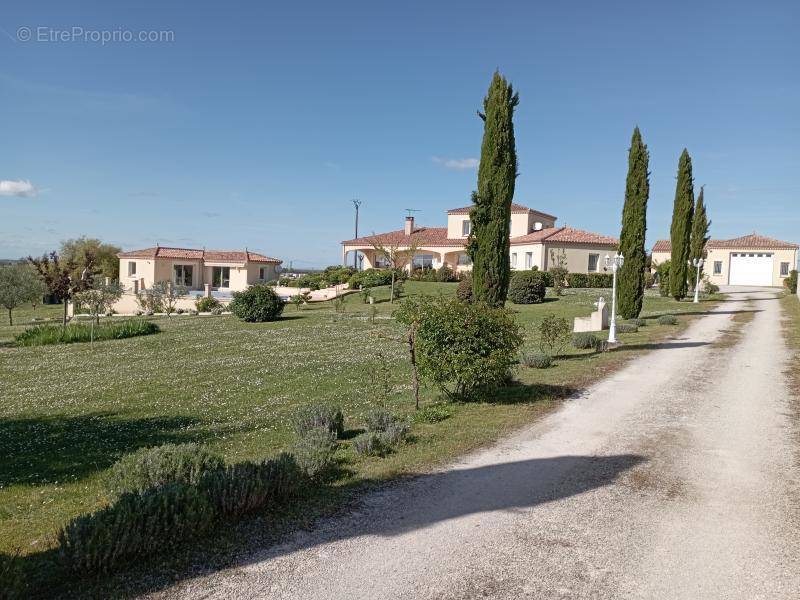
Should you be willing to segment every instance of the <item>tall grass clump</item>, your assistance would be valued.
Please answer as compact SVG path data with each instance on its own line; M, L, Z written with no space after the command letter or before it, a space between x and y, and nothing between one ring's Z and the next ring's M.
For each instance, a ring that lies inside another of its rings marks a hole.
M63 344L120 339L153 334L161 332L158 325L150 321L133 319L95 326L85 323L72 323L65 327L54 325L39 325L28 329L15 337L15 343L19 346L35 346L57 344Z
M301 436L310 431L318 428L322 428L335 435L336 439L343 434L344 428L344 417L341 409L335 406L324 404L313 404L305 406L294 415L293 424L296 433Z
M676 316L670 314L661 315L658 319L658 325L678 325L678 320Z
M577 349L592 350L596 350L600 347L601 341L597 336L589 332L579 332L573 334L572 341L572 345Z
M169 444L151 448L144 448L125 456L112 466L108 486L111 492L118 495L128 492L142 492L150 488L176 482L196 485L206 472L224 468L224 461L222 457L195 443Z
M333 465L337 438L335 433L323 427L315 427L305 431L300 435L291 448L291 452L301 472L311 480L323 479Z

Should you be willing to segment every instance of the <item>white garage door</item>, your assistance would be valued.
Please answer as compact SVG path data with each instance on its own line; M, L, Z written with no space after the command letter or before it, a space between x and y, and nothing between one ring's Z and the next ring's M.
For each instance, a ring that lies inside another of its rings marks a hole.
M730 285L757 286L769 286L773 285L772 281L773 269L773 253L732 253L730 261L730 276L729 281Z

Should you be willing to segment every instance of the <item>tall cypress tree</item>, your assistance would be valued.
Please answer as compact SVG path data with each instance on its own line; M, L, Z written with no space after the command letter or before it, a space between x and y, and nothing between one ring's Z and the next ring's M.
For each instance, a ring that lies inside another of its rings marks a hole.
M627 319L638 317L641 311L644 293L644 280L647 256L645 246L646 222L646 214L649 195L649 153L637 126L633 132L628 160L629 165L626 183L625 200L623 209L619 251L625 258L624 264L618 275L618 308L620 316Z
M513 112L519 101L511 86L496 70L484 101L484 112L477 113L484 122L484 133L482 141L477 190L472 195L473 206L470 215L472 229L468 251L472 260L473 298L493 306L502 306L506 299L510 276L510 229L511 207L517 173L517 163L513 122Z
M705 247L709 239L708 233L711 223L707 217L707 213L704 201L704 190L702 186L695 205L692 223L689 260L699 258L703 258L705 253ZM693 265L689 270L689 278L691 285L695 285L697 276L697 271Z
M692 165L688 151L684 149L680 157L679 162L671 232L670 294L677 300L683 299L687 294L688 289L687 280L688 274L687 261L689 261L691 232L694 206L694 199Z

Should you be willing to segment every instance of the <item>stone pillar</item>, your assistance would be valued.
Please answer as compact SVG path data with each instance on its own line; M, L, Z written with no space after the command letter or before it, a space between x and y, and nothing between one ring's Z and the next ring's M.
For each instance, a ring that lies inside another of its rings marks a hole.
M110 285L110 281L111 281L110 277L105 277L105 285L108 286Z
M211 290L211 284L205 282L204 287L204 296L208 298L212 297Z

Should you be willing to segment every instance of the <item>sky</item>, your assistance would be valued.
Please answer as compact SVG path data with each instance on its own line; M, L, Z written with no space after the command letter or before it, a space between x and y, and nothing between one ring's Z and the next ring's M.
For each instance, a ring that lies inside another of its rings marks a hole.
M57 248L61 240L87 234L132 250L154 245L259 251L304 268L340 263L340 241L354 237L353 197L361 200L360 234L399 229L409 207L421 225L444 226L448 209L467 205L476 182L483 123L476 117L494 70L499 69L520 93L515 123L519 170L514 201L557 216L558 223L614 236L619 233L631 132L638 124L650 151L651 190L648 214L648 244L668 236L678 158L684 146L692 155L696 189L704 185L713 238L729 238L756 232L783 240L800 241L800 35L800 3L795 1L551 2L380 2L224 2L7 1L0 16L0 258L16 258Z

